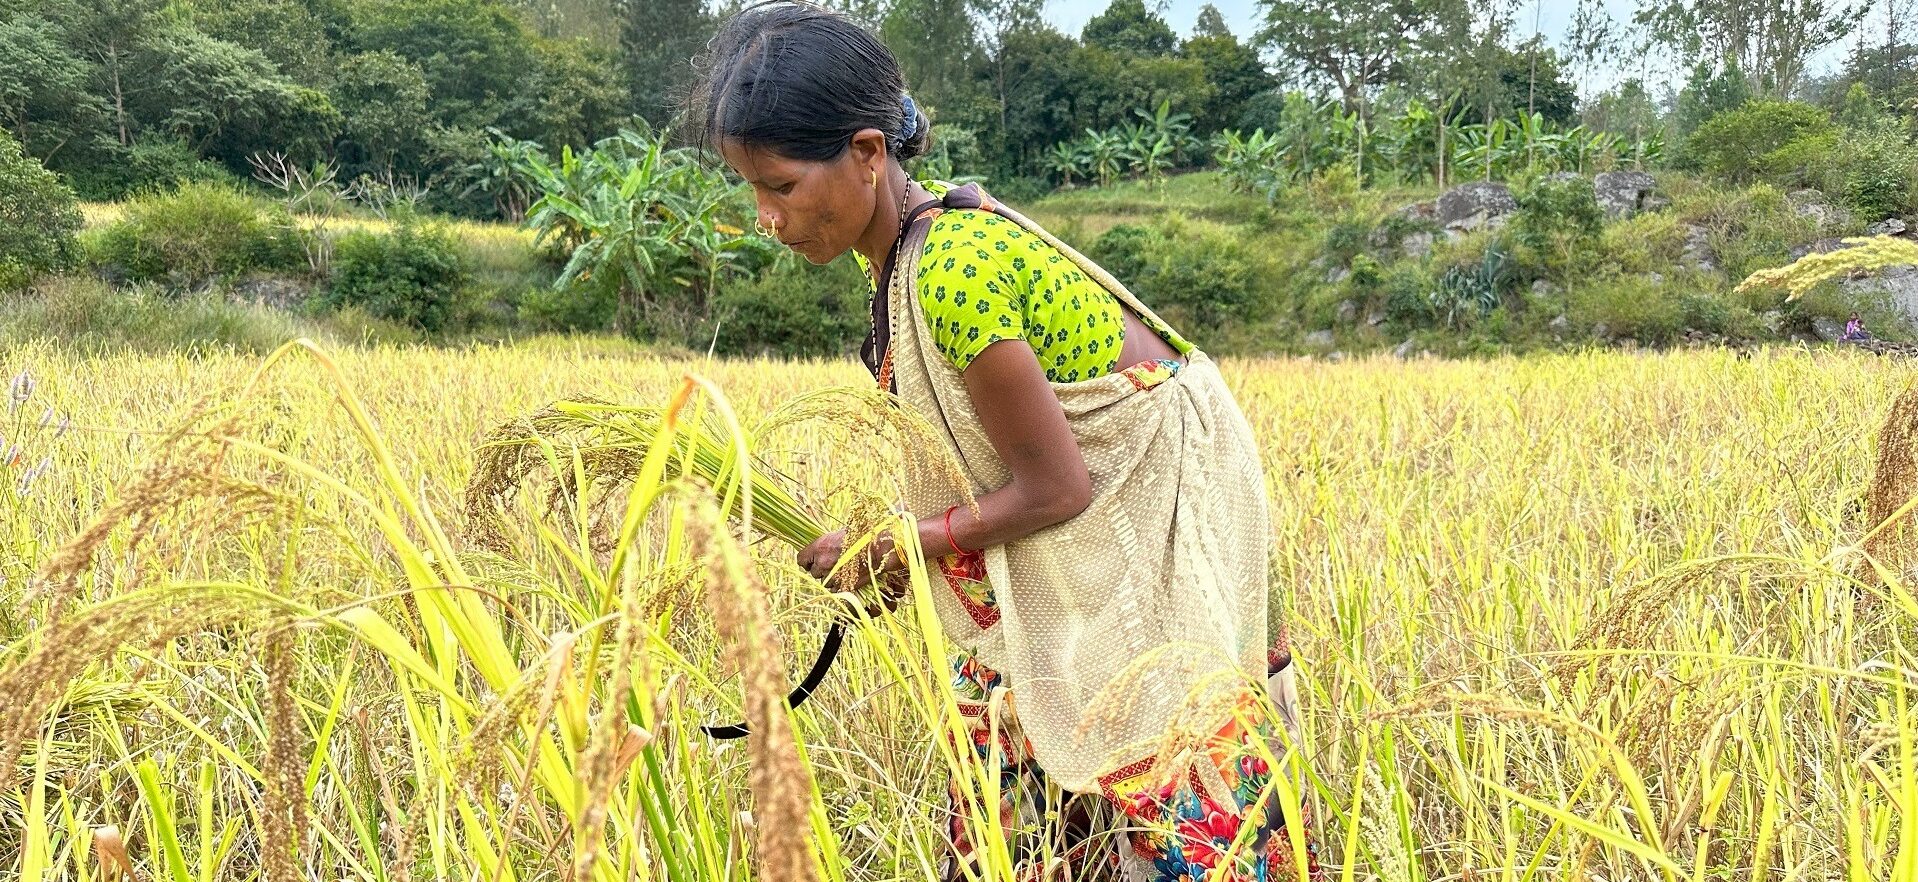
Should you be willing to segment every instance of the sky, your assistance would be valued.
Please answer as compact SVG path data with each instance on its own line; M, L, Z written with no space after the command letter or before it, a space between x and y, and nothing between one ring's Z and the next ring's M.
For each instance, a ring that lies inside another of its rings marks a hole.
M1537 28L1554 46L1562 46L1577 7L1577 0L1536 0L1524 4L1514 17L1517 30L1529 33L1536 17ZM1602 90L1629 76L1643 76L1650 84L1683 79L1661 64L1643 65L1634 60L1633 64L1577 73L1580 95L1587 95L1594 86ZM1077 35L1087 20L1105 9L1111 0L1049 0L1046 7L1046 19L1066 33ZM1253 37L1262 22L1256 0L1210 0L1219 9L1232 31L1243 40ZM1166 0L1161 14L1181 37L1189 33L1205 0ZM1852 42L1848 40L1822 51L1807 65L1809 73L1822 74L1835 68ZM1628 24L1639 0L1603 0L1614 21ZM1883 34L1882 16L1872 15L1864 27L1875 34Z

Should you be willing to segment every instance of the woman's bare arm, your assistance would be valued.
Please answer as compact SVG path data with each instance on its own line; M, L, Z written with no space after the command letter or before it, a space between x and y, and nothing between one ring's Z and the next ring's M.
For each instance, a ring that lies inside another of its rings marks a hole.
M962 506L951 516L951 539L968 551L1005 543L1075 517L1091 503L1092 491L1089 473L1060 403L1029 344L1017 339L994 342L979 353L962 374L982 429L1013 477L1007 484L977 497L978 516ZM799 553L799 564L823 578L840 556L844 535L835 532ZM929 559L951 553L942 512L918 512L920 541ZM886 554L887 566L901 566L897 556Z

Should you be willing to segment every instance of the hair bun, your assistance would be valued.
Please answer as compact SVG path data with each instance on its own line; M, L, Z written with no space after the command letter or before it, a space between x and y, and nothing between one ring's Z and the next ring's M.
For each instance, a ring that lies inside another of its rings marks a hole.
M909 95L902 94L901 100L902 120L900 131L894 151L895 157L901 160L911 159L925 154L930 145L930 119Z

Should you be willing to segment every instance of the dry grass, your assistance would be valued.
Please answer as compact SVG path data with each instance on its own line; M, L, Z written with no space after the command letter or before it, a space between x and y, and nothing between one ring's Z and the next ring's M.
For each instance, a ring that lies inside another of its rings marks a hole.
M483 878L923 880L938 862L944 780L968 769L933 735L941 678L912 617L866 624L817 698L789 717L771 700L814 645L830 604L779 543L718 528L683 485L635 523L592 515L625 510L626 492L557 496L508 467L483 508L469 507L476 447L494 427L560 399L666 404L690 367L715 381L762 440L764 453L836 526L896 480L852 420L780 408L819 387L862 382L851 363L675 362L614 350L548 345L465 351L351 350L336 356L364 414L310 360L281 363L243 409L192 418L202 393L230 402L259 365L245 356L86 358L42 345L0 352L0 377L31 364L43 399L74 420L37 492L0 501L0 740L0 867L25 879L98 878L93 830L112 826L142 878L168 878L168 829L196 878ZM1469 363L1229 361L1224 366L1265 448L1276 523L1275 615L1291 627L1310 761L1306 785L1327 865L1351 879L1918 879L1918 720L1911 709L1909 529L1871 530L1911 498L1912 370L1899 362L1779 349L1750 354L1574 355ZM174 816L128 783L150 759L177 799ZM756 734L745 746L707 741L696 726L743 716ZM503 504L511 512L485 549L454 539ZM629 473L630 458L582 466L579 475ZM1864 579L1852 548L1882 565Z

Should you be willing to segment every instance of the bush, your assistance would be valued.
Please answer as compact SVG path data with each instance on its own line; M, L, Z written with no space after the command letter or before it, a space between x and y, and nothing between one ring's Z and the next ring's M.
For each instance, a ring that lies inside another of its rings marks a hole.
M154 139L140 138L129 148L113 147L114 153L104 161L90 162L85 168L74 173L74 187L83 198L99 201L119 200L143 191L171 189L187 183L238 184L239 178L221 164L204 159L186 142L174 139Z
M1841 138L1836 153L1836 189L1855 214L1868 223L1901 213L1918 214L1918 149L1892 121L1884 121L1862 130L1850 130Z
M1403 330L1430 326L1434 319L1430 295L1438 286L1429 272L1417 264L1402 264L1393 268L1381 282L1386 319L1396 328Z
M1597 248L1603 227L1604 215L1597 203L1592 183L1582 177L1548 178L1542 179L1519 194L1517 211L1510 224L1510 235L1516 247L1515 259L1526 275L1563 281L1587 270L1598 259Z
M870 289L867 279L851 259L842 259L820 268L804 261L785 261L747 283L725 286L715 299L717 349L728 354L778 355L788 357L838 355L857 350L871 326L866 295Z
M1240 229L1194 220L1175 212L1145 233L1109 231L1096 250L1116 256L1115 265L1099 262L1156 311L1186 318L1183 329L1210 328L1266 317L1269 295L1282 287L1271 255L1261 252Z
M61 269L72 263L76 252L75 233L83 223L74 194L51 172L45 169L36 158L26 155L17 141L0 130L0 291L21 287L40 273Z
M1667 283L1644 276L1621 276L1593 280L1572 286L1566 294L1567 316L1575 327L1588 331L1602 328L1607 335L1630 337L1647 344L1662 344L1672 339L1685 324L1686 318L1679 294L1668 287Z
M1609 267L1623 273L1664 272L1680 263L1683 257L1686 234L1677 218L1666 212L1644 212L1606 226L1599 237L1598 250Z
M1111 228L1098 238L1086 252L1088 256L1121 282L1131 287L1134 282L1145 275L1150 253L1161 238L1153 229L1133 224L1120 224Z
M173 191L139 197L127 204L123 219L101 231L93 240L91 260L110 274L135 282L160 281L178 287L196 287L217 279L234 277L249 270L295 270L305 268L303 235L283 208L222 183L187 183Z
M1685 147L1687 157L1709 173L1743 183L1778 175L1790 162L1803 161L1803 150L1780 150L1802 138L1816 138L1831 132L1832 126L1826 111L1811 105L1785 101L1752 101L1732 110L1715 115L1690 136Z
M1818 237L1818 221L1798 214L1778 189L1762 184L1742 190L1721 190L1702 188L1692 192L1674 194L1677 213L1688 221L1705 228L1710 249L1724 273L1731 279L1742 279L1757 269L1789 263L1791 247Z
M457 239L446 230L408 220L396 225L389 233L358 230L341 238L334 247L328 303L335 308L356 306L376 318L397 322L434 333L446 327L466 277Z

